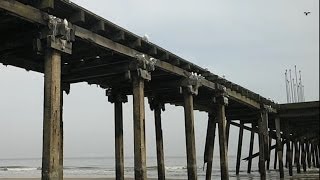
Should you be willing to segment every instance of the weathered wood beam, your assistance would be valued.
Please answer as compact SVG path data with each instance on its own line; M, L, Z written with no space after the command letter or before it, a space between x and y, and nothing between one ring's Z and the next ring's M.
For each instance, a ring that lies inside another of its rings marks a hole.
M63 131L61 121L61 58L61 53L55 50L48 49L45 54L44 77L44 108L43 131L43 144L42 167L42 179L51 180L56 180L61 178L63 171L63 165L61 164L63 156L61 149L62 138L61 136Z
M89 71L84 73L72 73L63 75L63 81L66 82L73 83L82 82L88 80L97 78L106 77L127 72L129 69L128 65L123 65L125 66L120 66L110 67L104 68L99 70L97 69L93 71Z

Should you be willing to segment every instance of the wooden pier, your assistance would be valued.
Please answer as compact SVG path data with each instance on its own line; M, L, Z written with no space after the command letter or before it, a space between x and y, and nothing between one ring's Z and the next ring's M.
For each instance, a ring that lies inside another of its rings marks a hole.
M63 180L63 174L63 91L70 94L70 84L84 82L97 85L105 90L110 102L114 104L115 118L115 134L116 180L124 180L123 127L123 114L122 105L127 102L127 96L133 95L134 153L134 164L135 180L147 180L145 129L145 98L149 99L150 108L154 111L155 122L158 168L158 179L166 179L165 171L161 117L161 111L165 111L165 104L171 104L184 107L188 179L197 180L196 145L194 131L194 110L208 112L208 122L207 133L204 157L204 162L207 163L206 180L211 180L215 133L217 128L218 133L220 157L221 179L229 180L228 155L228 148L229 130L231 125L240 127L236 167L236 174L240 172L243 154L242 149L243 133L246 129L251 132L249 156L244 160L248 160L247 173L251 172L252 158L259 157L259 171L262 179L266 178L266 169L270 168L270 158L273 149L275 158L278 162L279 176L284 177L284 167L288 167L291 177L293 173L293 164L297 169L297 173L301 173L300 164L303 171L314 166L319 168L319 102L310 102L291 104L277 104L239 85L233 83L181 58L174 54L114 24L75 4L65 0L0 0L0 63L17 67L44 74L44 102L42 176L42 180ZM253 151L255 133L259 134L259 153ZM276 144L272 145L272 139L276 139ZM285 144L286 152L282 151ZM276 169L277 162L273 162Z

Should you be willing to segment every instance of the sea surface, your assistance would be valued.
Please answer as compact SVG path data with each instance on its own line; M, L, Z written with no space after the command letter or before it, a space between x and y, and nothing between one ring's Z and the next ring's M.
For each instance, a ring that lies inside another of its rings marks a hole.
M64 158L64 177L69 177L78 178L82 177L99 178L103 177L108 178L115 178L114 158L100 157L84 157L80 158ZM28 178L41 177L41 158L26 158L24 159L0 159L0 178L19 178L23 177ZM166 177L172 179L187 179L186 158L184 157L166 157L165 161L166 169ZM241 162L241 171L239 176L235 176L235 157L231 156L229 158L229 165L230 179L260 179L257 167L257 160L253 161L251 174L246 174L247 164L246 160ZM156 157L151 157L147 159L147 169L148 177L153 178L157 177ZM134 177L134 158L125 158L125 177ZM319 179L319 169L309 169L307 174L301 174L292 179ZM220 168L219 157L214 157L213 170L212 179L220 179ZM203 158L197 158L198 170L197 169L199 179L205 179L205 172L203 169ZM271 170L267 172L268 179L279 179L279 172L273 169L273 162L271 162ZM288 173L286 169L286 177Z

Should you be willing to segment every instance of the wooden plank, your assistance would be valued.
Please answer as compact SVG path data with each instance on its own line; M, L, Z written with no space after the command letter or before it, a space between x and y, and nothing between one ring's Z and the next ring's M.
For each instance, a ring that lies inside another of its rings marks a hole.
M228 166L228 147L227 142L226 125L227 123L225 113L225 105L220 103L216 106L218 106L217 111L218 126L219 134L219 140L220 158L220 163L221 179L227 180L229 179Z
M188 179L191 180L197 180L197 174L196 155L195 139L194 128L194 117L193 100L193 96L188 90L184 88L183 92L184 98L184 102L185 122L185 129L186 143L187 161Z
M61 149L62 137L61 137L63 129L61 129L61 55L58 51L48 49L45 54L44 77L44 108L43 131L43 146L42 169L42 179L52 180L56 180L61 178L63 169L61 162L64 162L60 159L63 158Z
M252 156L253 154L254 140L255 132L253 131L251 131L250 139L249 152L249 157L253 157ZM251 158L248 160L248 164L247 173L251 173L252 162L252 158ZM255 127L253 123L251 125L253 130L254 126Z
M242 145L243 137L243 133L244 127L243 129L243 124L242 122L239 130L238 148L237 153L236 169L236 174L238 175L240 171L241 155Z
M156 138L157 160L158 178L160 180L165 180L165 170L164 155L163 142L163 138L161 114L161 105L159 104L155 104L154 109L155 122Z
M213 155L214 151L215 136L216 130L216 124L215 115L211 113L209 113L208 118L207 132L206 139L204 157L204 163L208 164L207 165L206 174L206 180L211 180L212 172Z
M145 133L145 116L144 95L144 80L136 75L133 75L133 110L134 132L134 159L135 179L138 180L147 180L146 163L146 154Z

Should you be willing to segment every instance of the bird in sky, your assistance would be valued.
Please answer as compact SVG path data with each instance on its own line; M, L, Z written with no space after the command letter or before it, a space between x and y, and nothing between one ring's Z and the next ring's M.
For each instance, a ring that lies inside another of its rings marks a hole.
M309 11L304 12L305 15L307 16L312 12Z

